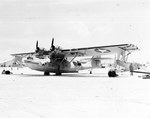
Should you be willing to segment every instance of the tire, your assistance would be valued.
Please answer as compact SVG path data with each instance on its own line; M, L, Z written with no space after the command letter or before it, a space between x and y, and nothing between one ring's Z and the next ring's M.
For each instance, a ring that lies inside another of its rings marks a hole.
M51 74L48 72L44 72L44 76L45 75L47 76Z
M8 70L6 71L5 72L6 75L8 75L12 73Z
M117 76L116 71L109 71L108 74L109 77L117 77L118 75Z
M109 77L112 77L112 71L109 71L108 74Z
M61 72L57 72L56 75L60 76L61 74Z

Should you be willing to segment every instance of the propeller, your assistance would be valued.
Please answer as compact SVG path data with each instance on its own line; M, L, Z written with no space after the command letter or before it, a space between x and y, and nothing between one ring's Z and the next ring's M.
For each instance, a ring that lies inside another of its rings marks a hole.
M52 38L52 41L50 50L53 51L55 50L54 42L54 38Z
M38 53L40 49L38 46L38 40L36 43L36 48L35 52Z
M38 40L36 43L36 49L38 46Z
M43 49L43 50L39 48L38 44L38 40L36 43L36 47L35 52L39 54L40 55L46 55L50 52L48 51L47 51ZM54 51L55 49L54 42L54 38L52 38L51 46L50 51Z

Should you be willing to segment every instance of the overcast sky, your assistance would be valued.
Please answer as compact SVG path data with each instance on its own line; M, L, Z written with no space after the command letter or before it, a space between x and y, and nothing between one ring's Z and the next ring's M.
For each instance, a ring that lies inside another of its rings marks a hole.
M0 0L0 50L1 58L11 53L26 52L35 50L35 44L38 39L39 45L44 48L49 49L51 44L51 38L54 37L55 39L55 44L60 46L64 48L71 48L93 46L97 46L114 44L131 43L136 45L140 47L141 51L137 53L137 52L133 55L139 55L134 58L130 59L133 61L140 61L138 60L150 61L150 56L149 52L150 48L150 1L148 0Z

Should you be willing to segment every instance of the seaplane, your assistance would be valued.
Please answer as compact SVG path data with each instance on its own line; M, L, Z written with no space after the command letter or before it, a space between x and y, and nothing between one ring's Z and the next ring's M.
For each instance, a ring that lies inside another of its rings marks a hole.
M101 60L108 60L111 58L101 57L104 55L115 55L115 60L113 65L115 66L113 70L112 69L108 71L108 76L111 77L115 77L116 73L116 71L115 71L118 65L123 67L128 70L130 62L129 64L127 61L128 57L133 51L140 49L138 47L132 44L127 44L111 45L103 46L87 47L81 48L63 49L59 47L61 46L55 46L54 43L54 38L52 38L52 40L51 45L49 50L43 49L38 46L38 40L36 43L36 47L35 51L31 52L23 53L11 54L11 56L18 57L16 58L21 57L25 59L22 59L25 66L30 68L31 69L44 72L44 75L49 75L50 73L54 73L57 75L62 75L62 73L76 73L80 71L80 70L84 70L86 69L90 70L90 74L92 74L92 69L98 68L102 68ZM83 59L75 60L78 58L82 58Z

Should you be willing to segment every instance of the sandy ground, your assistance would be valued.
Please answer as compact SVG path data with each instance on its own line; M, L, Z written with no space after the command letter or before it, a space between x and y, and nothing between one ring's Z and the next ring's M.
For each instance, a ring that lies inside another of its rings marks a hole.
M28 71L29 73L24 73L20 71L21 74L17 73L12 75L0 75L0 118L150 118L150 79L145 79L139 78L136 74L132 77L129 76L129 73L123 74L116 78L109 78L106 73L100 73L102 74L95 73L91 75L87 73L71 74L63 74L63 76L45 76L41 73L30 74L34 71Z

